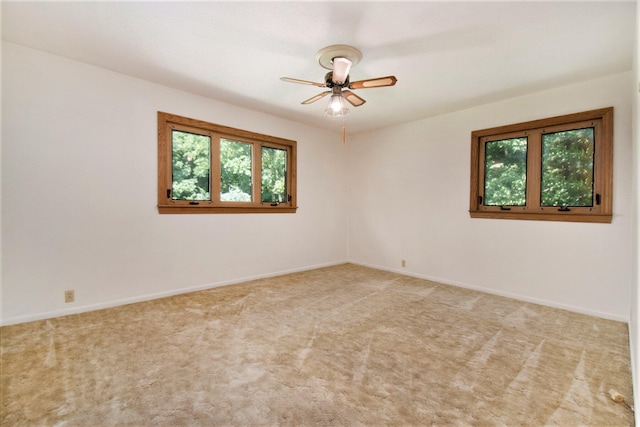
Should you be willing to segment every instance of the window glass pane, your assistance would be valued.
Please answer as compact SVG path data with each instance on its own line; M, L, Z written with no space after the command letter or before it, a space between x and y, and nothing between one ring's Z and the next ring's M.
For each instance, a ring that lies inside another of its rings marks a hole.
M527 138L521 137L487 142L485 146L485 160L484 205L491 206L524 206L526 202L526 192Z
M231 201L248 202L252 201L252 144L234 141L221 138L220 144L221 179L220 201Z
M172 200L211 200L210 193L210 136L202 135L176 130L172 130Z
M287 192L286 183L286 164L287 154L286 150L268 147L262 147L262 202L268 202L272 203L277 202L281 203L287 201L286 196Z
M594 138L594 127L544 134L542 138L542 173L541 206L593 206Z

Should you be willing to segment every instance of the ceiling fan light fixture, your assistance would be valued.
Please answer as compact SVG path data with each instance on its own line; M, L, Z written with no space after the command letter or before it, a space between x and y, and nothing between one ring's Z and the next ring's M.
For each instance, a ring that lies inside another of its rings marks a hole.
M349 111L342 96L339 94L333 94L330 99L328 107L325 111L325 115L331 117L335 117L342 116L346 115Z
M354 89L394 86L397 80L395 76L378 77L351 82L349 74L352 67L359 63L362 58L361 52L356 48L346 45L333 45L321 49L316 55L316 59L321 66L331 71L326 73L322 83L286 77L281 77L282 81L322 87L329 89L302 102L303 105L311 104L331 93L329 104L325 110L325 116L332 117L345 116L349 111L348 105L355 107L362 106L366 101L354 93Z

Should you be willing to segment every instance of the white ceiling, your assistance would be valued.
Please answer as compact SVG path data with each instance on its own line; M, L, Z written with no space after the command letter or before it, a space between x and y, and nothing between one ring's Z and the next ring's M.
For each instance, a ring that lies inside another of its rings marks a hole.
M450 2L373 2L353 1L311 2L305 1L163 2L16 2L2 1L2 39L229 103L329 129L340 129L342 120L323 116L327 98L310 105L299 104L324 89L316 87L282 82L280 76L322 82L326 70L315 61L316 52L327 45L346 44L359 48L364 58L351 70L351 81L395 74L398 80L396 86L355 91L368 102L350 111L345 120L351 133L362 132L632 69L636 1Z

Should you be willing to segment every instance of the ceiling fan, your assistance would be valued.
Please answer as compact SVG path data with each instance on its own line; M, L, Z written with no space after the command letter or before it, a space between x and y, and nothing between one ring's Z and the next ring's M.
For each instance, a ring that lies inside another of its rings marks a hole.
M281 77L282 81L310 85L331 89L314 96L302 102L302 104L310 104L330 94L332 98L325 113L330 116L340 116L345 114L349 111L344 102L345 100L355 107L363 105L366 101L351 91L357 89L382 87L395 85L397 80L395 76L381 77L351 82L349 78L349 72L362 58L361 52L355 48L347 45L333 45L321 49L316 55L316 59L322 67L331 70L325 75L324 83L320 83L286 77Z

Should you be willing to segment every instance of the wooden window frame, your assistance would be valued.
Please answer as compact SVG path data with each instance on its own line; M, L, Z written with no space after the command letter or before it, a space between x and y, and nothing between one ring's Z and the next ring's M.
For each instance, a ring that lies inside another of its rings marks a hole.
M472 218L512 219L581 222L612 223L613 163L613 107L600 109L520 123L474 131L471 135L470 207L469 212ZM558 207L550 207L540 206L541 169L541 134L564 130L578 129L586 125L595 128L595 138L593 207L572 207L568 210L560 211ZM487 206L483 204L484 196L484 169L485 165L484 150L486 142L518 137L526 134L528 138L527 158L526 199L526 206Z
M158 210L160 214L214 214L225 213L229 214L250 213L295 213L297 209L296 184L297 142L295 141L256 133L162 112L158 112ZM171 196L172 182L172 129L176 129L211 136L210 188L211 200L198 200L196 204L188 200L173 200ZM221 138L252 144L252 198L253 202L220 201L220 146L219 142ZM262 177L261 160L263 146L287 150L287 200L277 203L261 202Z

